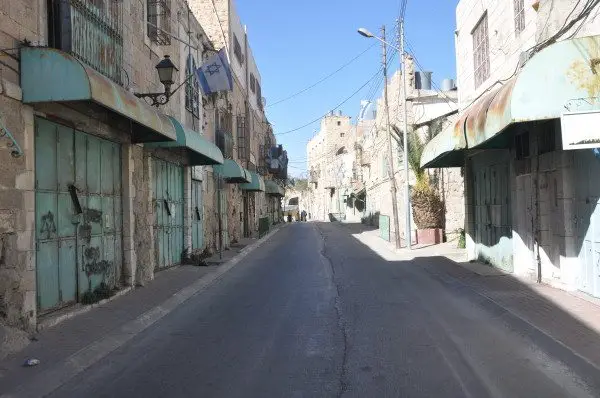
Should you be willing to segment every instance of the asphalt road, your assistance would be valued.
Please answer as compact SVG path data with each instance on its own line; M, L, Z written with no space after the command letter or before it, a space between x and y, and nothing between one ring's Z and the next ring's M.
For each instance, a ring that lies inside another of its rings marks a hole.
M135 338L54 392L53 397L394 397L583 397L600 396L600 373L594 368L566 354L556 342L539 340L529 331L520 329L501 308L495 307L450 279L435 275L419 266L417 261L387 262L353 238L342 225L293 224L281 230L266 243L250 254L213 286L188 301Z

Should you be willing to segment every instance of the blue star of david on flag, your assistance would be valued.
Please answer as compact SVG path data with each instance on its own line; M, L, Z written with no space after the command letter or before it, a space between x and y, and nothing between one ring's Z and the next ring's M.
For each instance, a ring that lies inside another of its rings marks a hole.
M203 94L206 95L220 91L232 91L232 76L231 71L225 50L223 49L216 54L212 56L201 66L195 70Z

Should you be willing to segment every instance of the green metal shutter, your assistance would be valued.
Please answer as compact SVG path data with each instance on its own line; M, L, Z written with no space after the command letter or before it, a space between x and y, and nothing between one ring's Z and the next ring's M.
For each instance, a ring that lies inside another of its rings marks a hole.
M103 282L112 287L119 283L122 264L121 169L120 145L116 144L40 118L36 118L35 146L36 151L36 242L37 300L39 310L43 312L79 300L86 291L93 290Z
M184 247L183 240L183 212L184 208L183 191L183 168L177 165L157 158L152 158L153 170L153 202L155 214L154 234L156 259L156 267L160 269L180 264Z
M204 244L203 237L204 239L203 226L203 205L202 186L202 182L197 180L192 180L192 216L191 214L192 222L192 249L202 249Z

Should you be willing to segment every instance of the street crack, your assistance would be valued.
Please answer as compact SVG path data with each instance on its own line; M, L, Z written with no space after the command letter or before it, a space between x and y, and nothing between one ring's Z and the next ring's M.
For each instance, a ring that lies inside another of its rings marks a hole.
M339 379L339 386L337 396L339 398L343 396L347 392L348 388L347 380L348 378L348 370L347 366L348 358L348 332L342 311L342 301L340 293L340 288L336 278L336 271L331 258L326 254L326 243L327 239L322 230L317 225L316 228L321 238L320 255L330 268L332 283L335 288L335 302L334 306L336 313L337 323L343 339L343 347L342 364Z

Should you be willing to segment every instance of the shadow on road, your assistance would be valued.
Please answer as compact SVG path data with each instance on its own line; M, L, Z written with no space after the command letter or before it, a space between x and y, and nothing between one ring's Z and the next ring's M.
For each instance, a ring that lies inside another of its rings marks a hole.
M543 285L525 282L510 274L479 275L440 255L427 255L422 252L415 258L401 258L406 254L390 252L382 255L381 247L374 249L355 238L355 235L375 228L360 224L318 223L317 227L326 241L328 258L339 259L338 267L347 267L345 261L350 258L357 260L363 271L357 271L353 278L359 279L367 285L386 269L400 289L405 289L408 279L416 286L421 285L423 302L429 302L448 314L438 315L450 323L460 320L466 324L483 311L494 322L499 321L503 326L528 340L536 347L566 365L594 387L594 397L600 389L600 306L574 294ZM467 301L477 307L473 314L453 313L454 307L450 303L456 298ZM423 274L448 293L447 305L440 299L431 298L438 293L429 282L418 282ZM455 325L464 334L457 339L467 339L471 331ZM490 345L498 344L502 350L502 340L496 336L499 341L490 340ZM362 294L377 294L377 287L373 285L371 291ZM508 353L511 347L505 347ZM465 341L466 347L471 343Z

